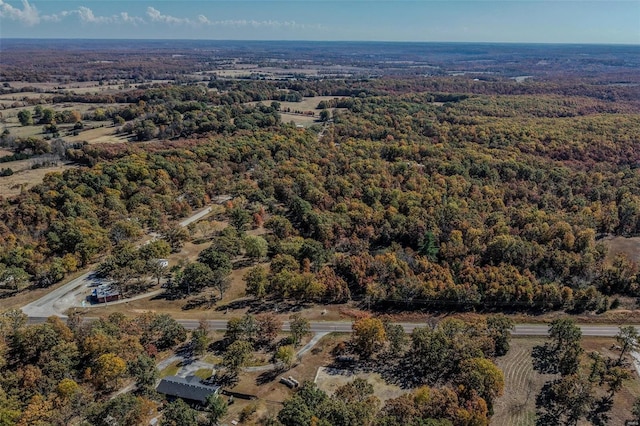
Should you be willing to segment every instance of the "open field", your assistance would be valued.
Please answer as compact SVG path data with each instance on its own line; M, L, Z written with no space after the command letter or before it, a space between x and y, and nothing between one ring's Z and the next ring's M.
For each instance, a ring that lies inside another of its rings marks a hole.
M364 379L374 386L374 395L380 399L382 403L390 399L396 398L407 392L396 385L386 383L379 373L361 373L355 374L351 371L347 370L343 370L327 367L319 367L318 372L316 376L315 381L319 388L331 395L340 387L352 382L356 378Z
M280 103L280 109L281 121L285 123L293 122L304 127L308 127L318 122L320 111L316 108L321 101L326 101L338 98L338 96L318 96L314 97L306 97L300 102L276 101ZM284 112L288 109L291 111L299 111L303 112L312 111L315 115L308 115ZM260 103L268 105L273 101L263 101L261 102L249 102L248 105L256 105Z
M535 400L537 395L545 382L553 378L553 375L543 375L534 371L531 357L531 353L534 346L544 344L545 338L512 338L511 347L507 355L498 359L496 364L503 370L505 377L505 386L504 395L496 401L494 408L495 413L491 421L491 425L535 426ZM616 409L612 410L609 425L624 425L625 420L631 418L630 409L636 397L640 396L640 383L635 372L632 378L614 398L614 405ZM597 351L606 356L617 356L610 348L615 343L613 338L589 337L583 337L582 345L586 353Z
M307 97L303 98L301 102L293 102L279 101L281 108L281 112L289 108L293 111L294 110L305 111L315 111L318 115L320 110L317 109L318 104L322 101L326 101L338 98L342 98L338 96L317 96L313 97ZM265 101L257 102L248 102L247 105L257 105L259 102L265 105L269 105L272 101Z
M507 355L497 360L497 365L503 370L505 377L505 388L504 395L496 401L494 409L495 413L490 424L497 425L503 425L526 426L535 424L535 399L543 385L551 376L543 375L534 372L531 356L531 352L533 347L544 343L545 339L537 338L514 338L511 342L511 347Z
M629 238L619 236L615 237L607 237L600 241L608 248L606 259L607 262L611 262L617 254L622 253L626 255L632 261L640 264L640 237L633 237Z
M101 143L123 143L128 142L128 136L121 134L115 134L115 128L111 126L106 126L102 127L99 127L82 131L78 135L65 137L64 140L71 142L81 142L85 141L90 144Z
M298 114L281 113L281 119L283 123L288 123L292 122L299 126L308 127L319 122L317 116L310 116Z
M111 80L109 84L100 85L99 81L91 81L62 83L58 82L35 82L9 81L8 83L13 89L32 88L46 92L60 93L69 92L83 94L88 93L92 94L102 92L117 92L125 90L135 89L142 84L167 83L171 80L154 80L143 83L137 83L131 84L125 89L124 85L127 83L123 80ZM50 94L52 93L25 92L15 93L0 95L0 99L12 99L12 97L24 97L24 95L30 96L34 94L38 96Z
M17 195L21 193L21 191L26 190L43 181L46 174L51 173L60 172L77 166L59 163L60 165L52 167L45 167L31 170L30 165L33 160L24 160L0 164L0 169L5 168L11 168L15 173L10 176L0 177L0 196L7 197ZM26 162L29 166L24 166Z
M99 108L106 109L116 109L130 105L125 103L91 103L69 102L52 104L50 103L43 102L39 104L44 108L52 109L57 112L69 110L78 110L82 115L94 111ZM17 116L20 111L25 109L33 112L34 105L30 105L20 101L12 102L12 105L19 104L15 106L8 105L8 101L0 102L0 111L8 126L13 125L20 126ZM111 123L109 120L103 123ZM36 126L42 127L42 124ZM83 121L87 124L86 120Z

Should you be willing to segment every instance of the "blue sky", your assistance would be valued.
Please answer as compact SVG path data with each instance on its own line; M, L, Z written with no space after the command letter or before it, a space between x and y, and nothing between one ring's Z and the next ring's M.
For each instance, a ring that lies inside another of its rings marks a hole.
M640 44L640 0L617 1L613 0L588 1L576 0L516 0L504 1L482 0L412 0L367 0L345 1L329 0L251 1L185 0L181 1L105 0L60 1L50 0L0 0L0 37L57 38L225 39L236 40L334 40L496 42L587 43Z

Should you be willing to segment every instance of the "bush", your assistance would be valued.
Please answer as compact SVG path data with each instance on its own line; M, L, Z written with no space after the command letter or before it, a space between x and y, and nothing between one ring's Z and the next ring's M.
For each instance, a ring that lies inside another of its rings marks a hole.
M253 414L257 411L257 406L254 402L242 409L239 415L239 419L241 423L243 423L249 420Z

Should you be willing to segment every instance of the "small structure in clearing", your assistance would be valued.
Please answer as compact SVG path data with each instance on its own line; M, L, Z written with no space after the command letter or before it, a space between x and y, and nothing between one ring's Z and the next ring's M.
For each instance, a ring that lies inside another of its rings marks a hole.
M119 300L121 296L120 291L115 287L109 284L103 284L94 289L90 295L90 299L92 303L106 303L112 301Z

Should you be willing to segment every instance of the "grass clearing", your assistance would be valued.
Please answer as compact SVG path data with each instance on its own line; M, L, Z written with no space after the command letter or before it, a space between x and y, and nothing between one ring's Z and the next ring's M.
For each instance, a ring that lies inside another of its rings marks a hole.
M388 400L398 397L410 391L403 389L396 385L386 383L379 373L359 373L355 374L351 371L325 367L319 367L315 382L319 388L331 395L335 393L338 388L347 384L358 378L363 379L374 386L374 395L380 399L383 403Z
M628 259L636 263L640 263L640 237L633 237L629 238L618 236L616 237L607 237L601 240L600 240L608 249L605 261L610 264L612 262L616 255L621 253L626 255Z
M180 361L176 361L170 364L170 365L159 372L160 379L161 378L162 378L170 376L175 376L178 372L180 369ZM209 372L210 374L210 369Z
M534 346L544 344L547 339L538 337L520 337L512 339L510 351L504 357L498 358L496 364L504 371L505 381L504 395L495 402L491 425L535 426L535 400L545 382L552 379L555 375L543 375L534 371L532 362L531 353ZM614 399L614 409L610 412L611 418L607 425L624 425L626 420L631 418L631 408L635 400L640 394L640 382L634 372L632 379L626 383L621 391L617 393ZM599 351L603 356L616 357L616 353L611 350L614 340L613 338L598 337L583 337L582 344L586 354L593 351Z
M45 176L49 173L60 173L65 170L73 168L78 166L64 164L52 167L46 167L34 169L16 163L30 162L33 160L25 160L18 162L12 162L0 164L0 168L11 168L15 173L10 176L0 177L0 196L7 197L17 195L26 190L42 182Z
M203 362L215 365L219 364L222 362L222 358L209 353L205 356L204 356L202 360Z
M209 368L202 368L197 370L192 374L199 378L203 380L207 379L211 376L212 372L213 371Z

